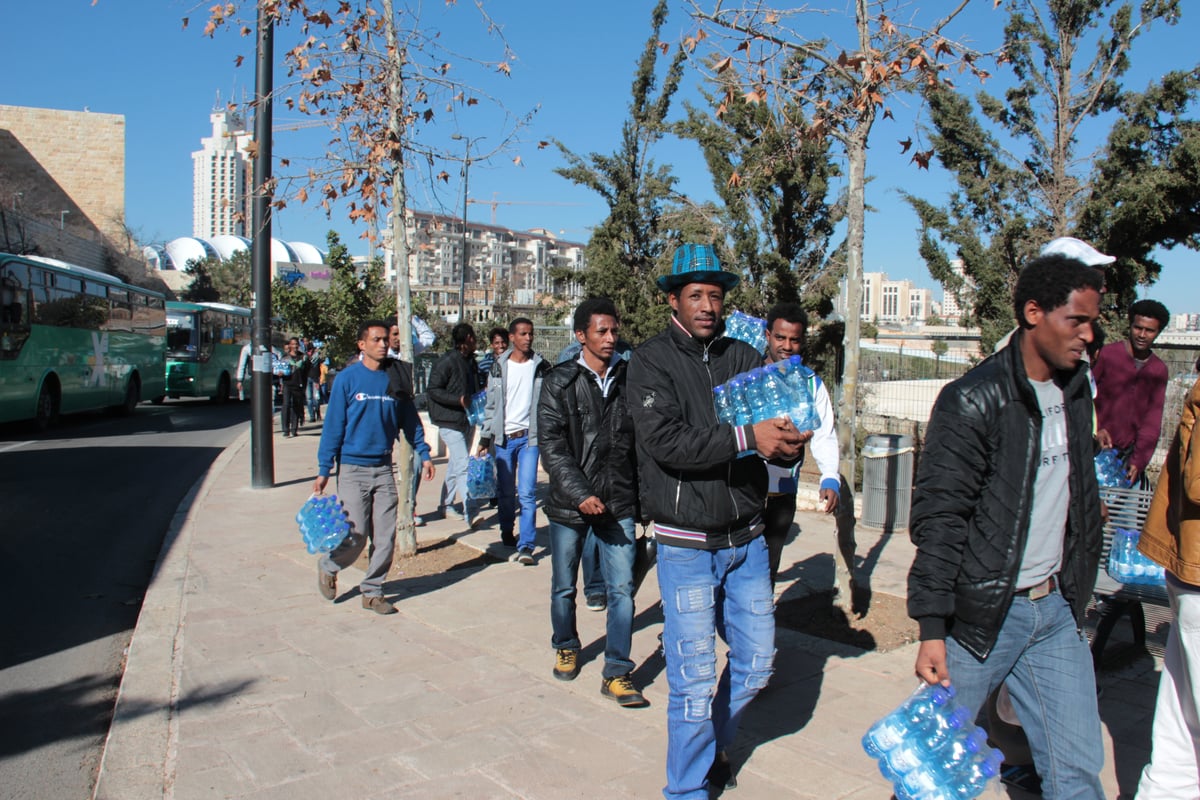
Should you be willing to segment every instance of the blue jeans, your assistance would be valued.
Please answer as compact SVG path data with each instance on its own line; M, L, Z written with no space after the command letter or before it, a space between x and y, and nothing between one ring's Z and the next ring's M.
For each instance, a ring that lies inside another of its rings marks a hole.
M667 781L664 797L708 800L707 774L717 751L729 749L747 704L768 682L773 669L775 624L773 591L770 579L767 547L760 535L743 546L707 551L658 543L657 572L664 613L663 645L669 689L667 716L668 728ZM716 643L718 631L729 645L728 661L718 681Z
M1098 775L1103 766L1104 758L1092 660L1085 636L1078 630L1068 602L1055 591L1044 598L1032 601L1027 597L1015 597L1000 630L999 638L986 659L982 663L950 637L946 639L947 667L959 701L974 717L992 690L1005 683L1017 715L1025 731L1042 784L1043 797L1052 800L1106 797Z
M552 573L551 598L552 646L556 649L581 649L581 644L576 625L576 585L584 542L595 542L605 574L610 576L607 585L607 620L603 677L608 678L629 674L635 666L630 656L634 610L633 596L633 570L635 547L635 525L632 518L608 520L594 525L583 523L574 525L549 521Z
M468 446L473 434L470 428L467 433L447 428L439 428L439 435L446 446L448 458L445 477L439 503L439 509L454 505L457 498L461 498L463 514L467 514L467 474L469 459Z
M535 495L539 449L528 444L528 436L515 439L508 438L503 446L496 445L493 450L496 459L499 526L502 534L512 534L516 517L516 502L519 497L521 510L517 549L532 551L535 545L536 531L535 517L536 511L536 499Z
M309 379L306 383L306 397L308 412L310 421L315 420L319 417L321 400L320 384L317 380Z
M593 531L589 529L582 548L581 562L584 584L584 596L588 598L606 595L605 574L602 567L598 541Z

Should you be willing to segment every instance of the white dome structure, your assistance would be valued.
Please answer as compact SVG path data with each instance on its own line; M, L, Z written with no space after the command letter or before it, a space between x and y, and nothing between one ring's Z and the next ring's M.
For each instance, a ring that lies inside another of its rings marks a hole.
M164 247L169 265L163 264L164 268L183 272L190 261L201 261L207 258L215 258L219 257L216 249L206 241L193 237L180 237L167 243Z
M326 257L326 253L310 243L304 242L288 242L288 244L297 257L298 263L309 263L316 264L325 263Z
M162 245L149 245L143 248L143 254L150 268L160 271L184 271L189 261L213 258L228 260L238 253L252 250L252 241L246 237L231 235L219 235L207 239L196 237L180 237ZM305 242L286 242L272 237L270 255L272 263L313 264L325 264L326 253L312 244Z
M219 256L222 260L230 260L236 253L251 249L251 240L241 236L231 235L219 235L211 237L207 240L217 252Z

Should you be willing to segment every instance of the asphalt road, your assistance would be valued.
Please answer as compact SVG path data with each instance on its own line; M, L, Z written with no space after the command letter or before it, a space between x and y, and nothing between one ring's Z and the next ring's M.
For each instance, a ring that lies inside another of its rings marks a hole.
M238 402L216 407L205 401L177 400L158 407L143 403L130 417L95 414L64 417L59 426L43 436L22 425L0 426L0 590L4 611L0 618L0 798L90 798L123 667L123 660L166 529L180 501L222 450L248 425L249 404Z

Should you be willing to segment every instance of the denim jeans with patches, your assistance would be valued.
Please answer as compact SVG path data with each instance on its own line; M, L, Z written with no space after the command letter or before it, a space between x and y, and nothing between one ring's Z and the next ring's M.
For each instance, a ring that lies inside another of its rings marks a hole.
M707 773L718 751L729 749L748 703L768 683L774 665L774 603L766 544L760 535L745 545L710 551L673 546L659 542L657 571L664 612L663 645L669 689L667 716L668 720L667 781L664 797L708 800ZM730 648L727 662L718 679L717 670L716 635L720 634Z

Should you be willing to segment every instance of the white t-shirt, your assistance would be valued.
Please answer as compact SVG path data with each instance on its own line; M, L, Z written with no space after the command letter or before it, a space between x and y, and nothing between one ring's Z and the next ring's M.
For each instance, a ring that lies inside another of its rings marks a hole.
M1041 460L1038 466L1035 481L1029 531L1016 584L1018 590L1038 585L1060 570L1070 494L1069 482L1070 468L1067 423L1062 390L1052 381L1030 381L1037 396L1043 419L1041 438Z
M505 382L505 435L529 428L533 402L533 389L535 369L535 361L531 358L523 362L515 362L510 359L507 364L507 374Z

